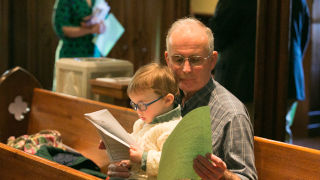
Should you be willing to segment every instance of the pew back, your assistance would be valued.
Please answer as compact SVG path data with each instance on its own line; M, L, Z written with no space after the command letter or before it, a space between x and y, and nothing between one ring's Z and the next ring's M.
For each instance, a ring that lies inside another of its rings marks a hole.
M254 137L255 162L258 174L259 180L282 179L306 179L310 180L315 179L319 180L320 176L320 151L318 150L308 148L267 139L259 137Z
M138 119L136 112L130 109L81 98L53 92L41 89L35 88L31 107L31 111L29 115L29 123L27 133L29 134L33 134L45 129L51 129L58 130L61 134L63 143L78 151L86 157L92 160L105 172L108 164L108 159L105 151L98 149L100 137L95 128L89 121L84 118L84 114L87 113L103 109L108 109L113 116L118 119L120 123L128 132L132 131L133 124L136 119Z
M8 108L15 100L17 96L22 97L23 102L27 103L29 107L32 101L32 97L34 88L40 88L41 86L37 79L30 73L24 69L20 67L16 67L11 70L4 73L0 78L0 142L6 143L9 136L18 136L26 133L28 125L28 120L26 116L22 120L18 121L14 118L16 117L10 113L9 114Z

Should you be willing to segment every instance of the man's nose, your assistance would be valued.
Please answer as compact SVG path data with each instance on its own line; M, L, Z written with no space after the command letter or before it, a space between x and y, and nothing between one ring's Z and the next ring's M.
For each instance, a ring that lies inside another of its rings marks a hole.
M188 59L186 58L183 65L183 72L190 72L191 71L191 67Z

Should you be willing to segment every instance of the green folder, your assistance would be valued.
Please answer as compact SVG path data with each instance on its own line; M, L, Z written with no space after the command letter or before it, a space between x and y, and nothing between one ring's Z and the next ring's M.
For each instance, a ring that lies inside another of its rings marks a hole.
M163 146L159 167L158 180L179 179L201 179L195 172L193 168L193 159L198 155L204 155L209 152L212 152L211 127L210 109L207 105L193 110L184 116L180 123L176 127L166 141Z

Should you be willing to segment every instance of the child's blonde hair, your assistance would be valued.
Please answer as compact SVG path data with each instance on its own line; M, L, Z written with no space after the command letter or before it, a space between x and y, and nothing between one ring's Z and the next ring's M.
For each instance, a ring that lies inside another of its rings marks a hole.
M174 75L170 69L167 66L161 65L157 63L150 63L138 69L130 82L128 86L127 93L129 94L134 93L138 93L144 90L149 89L153 89L155 93L161 96L164 96L170 93L176 96L179 92L179 90L177 82Z

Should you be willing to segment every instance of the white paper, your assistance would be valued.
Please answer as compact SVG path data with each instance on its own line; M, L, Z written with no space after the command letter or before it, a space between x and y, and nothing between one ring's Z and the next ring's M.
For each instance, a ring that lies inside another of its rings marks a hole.
M98 132L101 137L103 142L104 142L109 159L112 162L124 160L128 160L129 158L129 149L130 145L136 145L135 141L134 140L130 134L126 132L126 131L112 115L107 109L103 109L92 113L89 113L85 114L86 119L87 119L96 127Z
M132 77L117 77L111 78L105 77L103 78L97 78L95 79L99 81L110 82L125 83L129 83L132 79Z
M95 24L99 23L105 19L110 10L110 5L109 7L108 3L103 0L97 0L94 7L93 8L91 18L87 23L89 25Z

